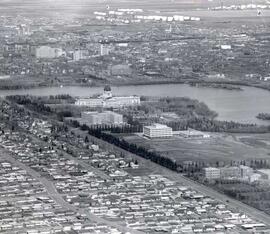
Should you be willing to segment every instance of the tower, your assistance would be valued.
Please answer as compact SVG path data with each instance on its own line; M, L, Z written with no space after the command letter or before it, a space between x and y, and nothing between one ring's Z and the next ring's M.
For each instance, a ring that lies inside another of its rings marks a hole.
M111 88L109 85L106 85L104 89L103 96L104 99L107 99L112 97L112 93Z

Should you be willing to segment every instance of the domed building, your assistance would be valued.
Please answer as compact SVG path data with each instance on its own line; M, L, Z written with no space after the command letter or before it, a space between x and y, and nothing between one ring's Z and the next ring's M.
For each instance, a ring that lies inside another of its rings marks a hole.
M102 97L105 99L112 98L112 94L111 87L108 85L107 84L104 88L104 91Z
M120 108L128 106L135 106L140 105L140 97L138 96L113 96L110 85L106 85L104 89L104 91L102 95L98 96L98 98L82 98L78 99L75 103L75 105L86 106L88 106L94 108L100 107L109 108Z

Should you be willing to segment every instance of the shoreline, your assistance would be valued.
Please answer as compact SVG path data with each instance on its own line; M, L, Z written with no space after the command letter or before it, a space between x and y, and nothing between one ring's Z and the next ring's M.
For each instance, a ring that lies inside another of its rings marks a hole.
M104 85L109 85L113 87L122 86L120 87L129 86L137 86L156 85L160 85L181 84L185 84L196 87L196 85L199 85L198 88L206 88L221 89L225 89L227 88L219 87L211 87L211 85L228 85L237 87L238 86L248 87L252 87L265 90L270 92L270 86L268 87L264 87L260 85L256 84L252 84L244 82L239 81L233 82L235 81L214 81L196 80L192 79L188 80L188 79L184 81L183 80L179 81L175 80L171 81L161 81L163 80L155 81L137 82L117 83L119 82L103 83L92 85L84 85L86 84L78 85L73 84L67 85L51 85L29 86L19 88L15 88L11 86L10 88L4 88L0 86L0 92L3 91L14 91L37 89L49 88L80 87L89 88L104 87ZM239 91L236 89L230 89L233 91Z

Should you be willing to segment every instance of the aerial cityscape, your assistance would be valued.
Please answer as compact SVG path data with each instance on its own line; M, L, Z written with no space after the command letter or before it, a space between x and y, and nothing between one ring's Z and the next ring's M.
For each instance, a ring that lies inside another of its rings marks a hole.
M128 234L195 233L216 234L270 234L270 7L270 1L265 0L31 0L0 0L0 234Z

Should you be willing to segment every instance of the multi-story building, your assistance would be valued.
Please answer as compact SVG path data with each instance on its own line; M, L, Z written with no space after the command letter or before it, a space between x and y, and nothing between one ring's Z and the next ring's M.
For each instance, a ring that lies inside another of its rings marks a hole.
M104 112L82 112L82 121L90 125L96 125L105 124L114 125L123 124L123 116L120 114L110 111L106 111Z
M172 137L173 135L172 128L169 127L165 125L159 124L155 123L157 124L155 124L151 126L144 126L143 129L143 135L150 138L157 138L168 137Z
M93 108L97 107L112 108L119 108L127 106L135 106L140 105L140 97L138 96L121 96L113 97L110 86L106 86L103 93L100 97L96 98L82 98L78 99L75 103L77 105L84 106L88 106Z
M241 175L241 171L239 167L233 166L229 167L224 167L220 168L221 179L222 178L237 178L239 179Z
M203 174L204 178L208 179L209 180L220 179L221 175L221 172L219 168L209 167L205 168L203 168Z
M241 178L245 179L250 177L253 173L253 169L247 166L242 165L238 166L240 167Z
M109 45L105 43L106 44L100 44L100 55L103 56L109 55L110 51Z

